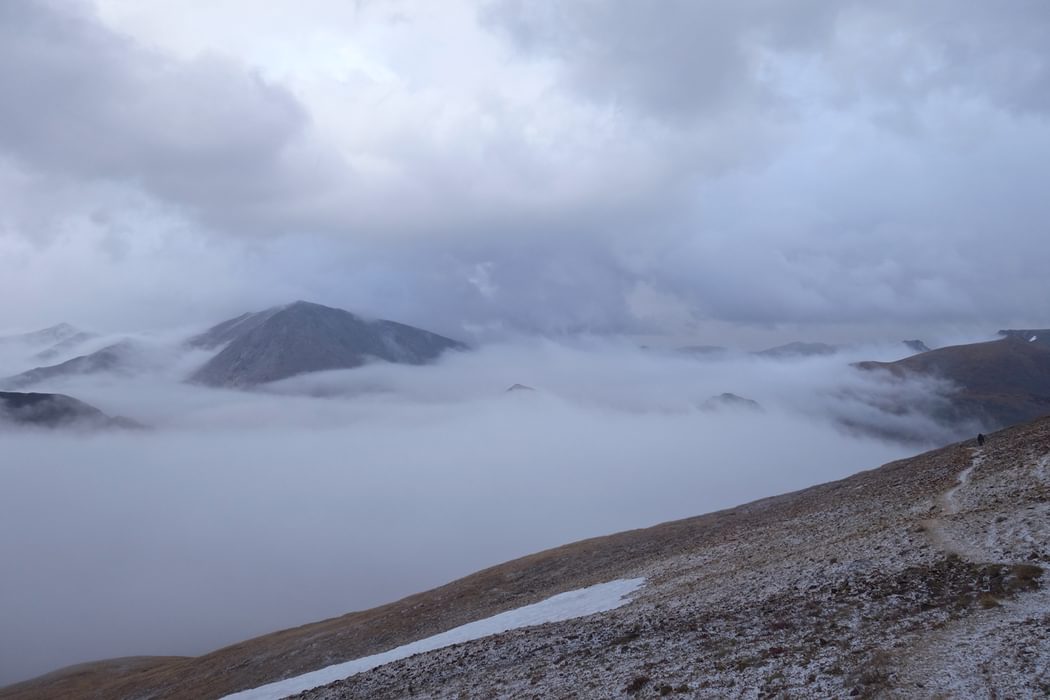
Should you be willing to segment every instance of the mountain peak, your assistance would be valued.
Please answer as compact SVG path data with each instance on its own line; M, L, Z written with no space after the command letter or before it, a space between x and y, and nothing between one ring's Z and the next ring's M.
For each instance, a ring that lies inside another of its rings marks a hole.
M354 318L366 322L371 320L359 314L343 309L305 300L297 300L282 306L275 307L263 313L272 313L272 315L289 315L306 317L328 315L346 318Z
M422 364L434 360L445 350L466 348L462 343L421 329L391 321L364 319L348 311L301 300L289 304L222 322L189 342L202 347L227 346L195 373L189 380L213 386L249 387L309 372L353 368L374 360L405 364Z
M350 313L343 310L304 300L297 300L278 308L285 310L317 310L340 311L344 313Z

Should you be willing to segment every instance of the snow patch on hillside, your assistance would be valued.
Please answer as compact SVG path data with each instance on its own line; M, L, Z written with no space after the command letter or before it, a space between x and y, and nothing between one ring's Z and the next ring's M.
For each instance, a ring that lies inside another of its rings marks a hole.
M295 677L229 695L223 699L252 700L275 700L328 684L400 659L452 645L474 640L515 629L577 618L618 608L628 602L627 596L639 589L645 582L644 578L616 580L559 594L539 602L492 616L377 654L330 666Z

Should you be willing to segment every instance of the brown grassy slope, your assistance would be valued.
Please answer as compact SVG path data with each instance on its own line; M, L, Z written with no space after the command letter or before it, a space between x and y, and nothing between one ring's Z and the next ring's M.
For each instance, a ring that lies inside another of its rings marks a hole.
M96 673L59 672L0 691L0 700L69 697L102 698L213 698L361 656L372 654L567 590L625 576L671 557L741 543L790 527L812 513L823 513L829 503L852 503L864 511L864 517L841 516L854 522L850 527L881 527L867 512L880 501L897 502L930 498L953 483L959 462L969 459L969 451L958 444L841 480L711 514L571 544L492 567L442 587L380 607L259 637L196 658L178 659L142 668L117 672L101 665ZM1034 428L1016 428L1006 433L1037 429L1045 442L1050 432L1050 421L1043 421Z
M638 697L775 698L1050 697L1050 590L1044 582L1050 558L1050 420L995 434L985 447L941 450L842 481L758 504L747 530L727 528L721 540L699 537L676 554L621 575L646 577L646 583L625 606L584 618L516 630L406 658L296 696L298 700L399 700L404 697L521 699Z
M1050 414L1050 344L1031 343L1016 337L1006 337L1001 340L940 348L893 362L860 362L857 367L868 370L886 370L897 376L912 374L932 376L949 380L958 388L951 398L962 416L978 418L995 427L1014 424Z
M95 662L84 663L66 667L25 682L12 685L0 690L0 695L7 697L29 698L48 697L84 697L88 689L103 687L119 677L133 675L159 667L165 667L183 660L185 657L170 656L144 657L124 657Z

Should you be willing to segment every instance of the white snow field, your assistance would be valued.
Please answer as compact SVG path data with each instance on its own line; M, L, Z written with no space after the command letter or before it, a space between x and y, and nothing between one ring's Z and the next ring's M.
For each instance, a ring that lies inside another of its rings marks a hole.
M581 617L618 608L627 602L627 596L639 589L645 582L644 578L616 580L559 594L538 602L460 626L439 634L409 643L381 653L330 666L298 676L228 695L222 700L276 700L337 681L391 662L414 655L516 629Z

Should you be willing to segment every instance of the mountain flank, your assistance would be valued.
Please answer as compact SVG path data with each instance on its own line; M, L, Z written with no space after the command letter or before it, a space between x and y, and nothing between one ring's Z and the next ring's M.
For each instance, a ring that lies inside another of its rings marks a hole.
M566 591L616 579L645 577L646 583L626 606L589 617L516 630L407 658L302 694L299 698L546 697L931 697L1044 696L1050 689L1050 600L1044 568L1050 564L1050 418L992 434L984 448L959 443L841 480L702 516L579 542L521 558L384 606L256 638L195 658L160 660L126 672L105 664L83 666L0 690L0 700L57 697L211 698L379 652Z
M951 410L939 417L947 422L974 419L993 429L1026 421L1050 413L1050 345L1032 341L1022 336L1008 335L1000 340L940 348L892 362L862 362L855 365L863 370L888 372L896 377L925 376L949 381L952 386L950 394Z
M50 380L74 376L120 371L126 368L130 357L134 350L133 344L129 341L121 341L86 355L82 355L54 365L43 366L0 380L0 385L11 390L24 388Z
M186 344L191 347L203 349L216 349L255 329L284 307L275 307L259 312L248 312L222 322L189 339Z
M307 302L299 302L228 320L191 339L190 343L198 347L225 347L190 377L190 381L211 386L246 388L309 372L354 368L375 360L406 364L423 364L434 360L446 351L467 349L465 344L437 334L393 321L365 319L350 312Z
M97 337L96 334L87 332L76 332L76 333L56 343L50 347L35 354L34 358L43 361L47 361L52 360L60 356L70 354L77 348L87 342Z

